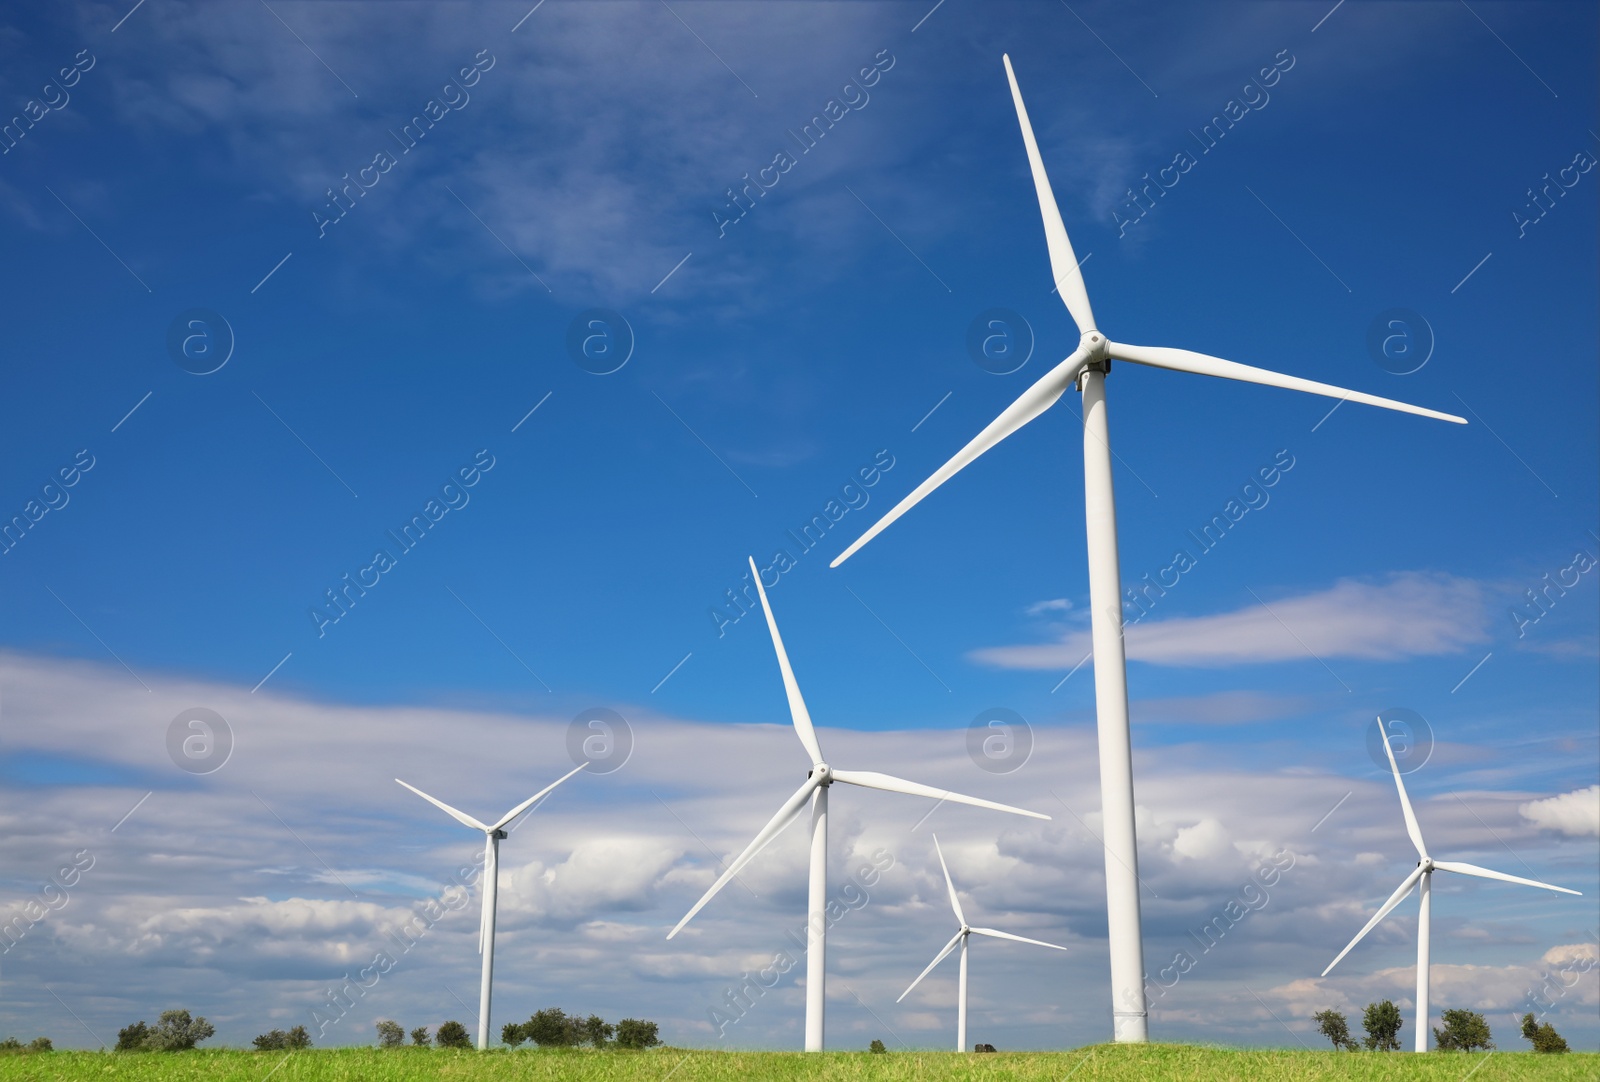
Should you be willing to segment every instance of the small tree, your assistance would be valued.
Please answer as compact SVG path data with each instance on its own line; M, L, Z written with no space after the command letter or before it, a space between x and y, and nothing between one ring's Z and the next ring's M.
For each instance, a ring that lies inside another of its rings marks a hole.
M431 1040L428 1030L426 1026L413 1028L410 1032L410 1037L414 1046L423 1047L427 1047L431 1045Z
M1441 1050L1490 1050L1494 1048L1489 1027L1482 1014L1464 1009L1447 1009L1442 1012L1443 1029L1434 1026L1433 1033L1436 1045Z
M658 1034L658 1024L647 1020L624 1019L616 1025L616 1044L621 1048L641 1050L661 1044Z
M287 1032L275 1029L266 1034L256 1037L253 1042L256 1049L265 1051L286 1050L299 1050L311 1047L311 1039L304 1026L297 1026Z
M559 1008L548 1008L536 1012L522 1028L526 1037L542 1047L552 1047L569 1046L576 1043L577 1034L566 1013Z
M439 1047L444 1048L470 1049L472 1045L472 1040L467 1029L460 1022L451 1020L441 1024L436 1033L435 1042Z
M1316 1012L1312 1019L1318 1023L1320 1033L1331 1041L1335 1050L1355 1050L1358 1046L1349 1034L1347 1018L1343 1013L1332 1009Z
M501 1039L504 1044L514 1048L519 1046L527 1040L523 1025L518 1023L507 1023L502 1027Z
M1392 1001L1386 999L1380 1002L1368 1004L1363 1013L1363 1027L1366 1033L1364 1043L1367 1050L1398 1051L1401 1047L1398 1038L1403 1022L1399 1010Z
M405 1031L396 1021L386 1019L376 1022L380 1048L395 1048L404 1045Z
M193 1049L198 1043L214 1035L215 1030L204 1017L192 1017L186 1009L163 1011L158 1023L148 1031L145 1042L149 1049L157 1051L185 1051Z
M881 1039L875 1039L870 1042L869 1052L875 1054L886 1054L888 1051L884 1043Z
M27 1047L28 1052L32 1053L53 1052L53 1045L50 1039L46 1037L41 1036L34 1039Z
M600 1016L591 1014L580 1022L573 1018L580 1035L579 1043L590 1043L596 1048L604 1048L613 1038L616 1029L613 1025L604 1021Z
M1522 1036L1531 1042L1536 1053L1556 1054L1570 1052L1567 1043L1559 1034L1550 1023L1537 1024L1532 1013L1524 1014L1522 1022Z
M146 1042L149 1035L149 1029L145 1022L141 1020L119 1030L115 1051L120 1052L146 1051Z

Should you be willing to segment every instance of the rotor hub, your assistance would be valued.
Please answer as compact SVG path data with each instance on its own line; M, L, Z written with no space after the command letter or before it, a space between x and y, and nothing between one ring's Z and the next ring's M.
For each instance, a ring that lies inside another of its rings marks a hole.
M831 784L833 780L833 773L830 766L824 762L816 765L807 776L816 779L819 786L827 786Z
M1081 334L1079 350L1086 354L1075 375L1075 383L1081 392L1084 374L1092 370L1104 374L1109 372L1111 361L1109 354L1109 340L1095 329Z

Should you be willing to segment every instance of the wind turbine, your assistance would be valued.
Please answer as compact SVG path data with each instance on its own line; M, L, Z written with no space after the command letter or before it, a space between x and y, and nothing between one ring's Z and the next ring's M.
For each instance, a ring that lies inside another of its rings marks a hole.
M1083 279L1050 185L1008 56L1003 59L1038 197L1055 285L1081 334L1077 350L1036 382L954 456L831 562L836 567L965 466L1042 414L1072 385L1082 394L1085 492L1093 649L1115 1041L1140 1043L1148 1039L1134 808L1119 565L1104 378L1113 359L1153 367L1273 386L1368 404L1464 424L1464 418L1181 349L1126 345L1109 341L1096 326Z
M934 959L899 997L897 1003L901 1001L942 961L959 945L960 955L958 1002L957 1052L966 1051L968 988L968 937L974 934L1009 940L1062 950L1067 948L1038 940L1030 939L994 929L973 927L968 925L936 836L934 836L936 849L947 886L950 901L959 926L958 931Z
M1420 858L1418 864L1377 912L1323 972L1324 976L1387 915L1420 885L1419 923L1417 932L1416 1027L1414 1050L1419 1053L1428 1051L1430 959L1431 876L1435 869L1520 884L1558 892L1581 896L1581 892L1499 872L1462 862L1433 860L1428 853L1380 717L1379 725L1387 755L1394 775L1408 834Z
M825 969L827 886L826 879L828 796L831 785L840 782L861 787L972 805L1049 821L1050 816L901 779L879 772L835 770L824 760L813 725L799 689L753 557L750 566L776 654L796 733L813 763L803 783L667 936L670 941L721 889L799 815L809 800L811 807L811 831L807 936L805 1051L824 1050Z
M487 825L397 778L398 783L442 810L466 826L484 832L486 836L479 949L482 956L479 1020L477 1045L481 1051L489 1045L491 991L498 882L498 850L500 841L508 836L505 827L562 783L586 767L586 761L552 784L516 806L492 825Z

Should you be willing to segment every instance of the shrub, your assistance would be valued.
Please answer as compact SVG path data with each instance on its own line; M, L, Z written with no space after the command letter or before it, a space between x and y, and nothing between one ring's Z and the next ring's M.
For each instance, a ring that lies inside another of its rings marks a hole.
M393 1048L403 1046L405 1038L405 1032L399 1024L392 1020L380 1020L376 1024L380 1048Z
M41 1036L36 1038L28 1045L26 1050L31 1053L53 1052L53 1045L50 1039L46 1037ZM1564 1045L1563 1041L1563 1050L1565 1050Z
M1319 1024L1319 1032L1330 1040L1335 1050L1345 1049L1354 1050L1358 1047L1355 1041L1351 1039L1346 1016L1342 1013L1332 1009L1316 1012L1312 1019Z
M984 1043L979 1043L974 1046L974 1053L997 1053L996 1047L991 1044Z
M886 1054L888 1050L883 1042L879 1039L875 1039L870 1042L869 1052L875 1054Z
M564 1011L559 1008L547 1008L536 1012L522 1027L524 1036L542 1047L556 1047L569 1046L578 1043L578 1032Z
M514 1048L519 1046L527 1040L522 1024L516 1023L507 1023L502 1027L501 1036L502 1043Z
M1363 1013L1363 1027L1366 1033L1364 1043L1367 1050L1397 1051L1401 1048L1398 1035L1403 1023L1399 1010L1391 1001L1386 999L1380 1002L1368 1004Z
M119 1030L115 1051L122 1052L142 1051L146 1049L146 1043L149 1033L149 1029L145 1022L139 1021Z
M1550 1023L1536 1024L1533 1014L1529 1013L1524 1015L1522 1022L1522 1036L1532 1042L1535 1053L1557 1054L1570 1052L1567 1043L1557 1032Z
M1490 1050L1494 1048L1489 1027L1482 1014L1464 1009L1447 1009L1442 1012L1443 1029L1434 1026L1433 1033L1437 1047L1441 1050Z
M426 1026L413 1028L410 1032L410 1037L414 1046L427 1047L431 1045L431 1040L428 1030Z
M625 1019L616 1024L616 1045L622 1048L633 1049L645 1049L661 1044L658 1034L658 1024L647 1020Z
M472 1039L467 1029L460 1022L451 1020L441 1024L436 1032L435 1043L442 1048L465 1048L469 1049L473 1047Z
M286 1033L281 1030L275 1029L254 1039L253 1043L256 1049L262 1051L299 1050L311 1047L312 1042L304 1026L297 1026Z

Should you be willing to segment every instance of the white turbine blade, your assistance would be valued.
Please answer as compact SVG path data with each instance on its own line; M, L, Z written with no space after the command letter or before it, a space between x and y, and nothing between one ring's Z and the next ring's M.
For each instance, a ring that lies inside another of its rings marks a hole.
M486 847L486 862L484 874L484 885L481 892L479 953L483 954L487 941L488 926L491 918L488 900L490 891L489 886L491 880L497 884L498 869L497 848L491 845Z
M930 493L983 454L1042 414L1060 398L1077 372L1084 352L1080 349L1039 379L955 455L895 506L829 564L837 567Z
M1434 868L1491 879L1526 885L1548 890L1581 896L1581 892L1529 879L1514 876L1462 862L1446 861L1434 861Z
M1265 385L1347 400L1465 425L1466 420L1461 417L1298 377L1290 376L1182 349L1108 343L1109 354L1114 359L1160 368Z
M802 697L772 611L763 587L759 570L753 559L749 558L751 573L757 589L778 661L795 730L812 760L814 767L824 762L809 713Z
M1007 812L1049 821L1051 816L1004 804L965 795L909 781L877 772L844 771L836 770L832 773L835 781L909 795L929 797L938 800L955 802Z
M993 929L973 927L969 930L974 934L978 934L1061 950L1068 950L1066 947L1042 941L1019 936L1014 934Z
M806 781L767 823L740 855L731 862L721 876L677 924L666 938L671 939L747 864L769 844L801 811L817 785L816 777L809 777Z
M399 779L394 779L400 784L436 806L463 824L478 830L487 832L490 828L474 818L429 795Z
M900 996L896 1002L900 1002L942 961L955 949L962 937L963 933L958 931L949 942L933 960Z
M1326 976L1350 950L1374 928L1382 919L1408 896L1424 873L1424 865L1419 864L1402 883L1378 911L1323 972L1321 976Z
M943 872L954 913L959 923L964 927L967 923L949 872L936 836L934 835L936 850Z
M1428 856L1419 826L1410 802L1381 717L1378 722L1386 753L1394 775L1408 833L1420 857L1426 861Z
M1096 328L1082 275L1048 179L1017 81L1008 56L1002 56L1030 165L1042 217L1054 282L1081 335Z
M561 784L585 768L589 763L585 762L556 781L523 802L509 812L493 825L491 829L498 830L503 828Z

